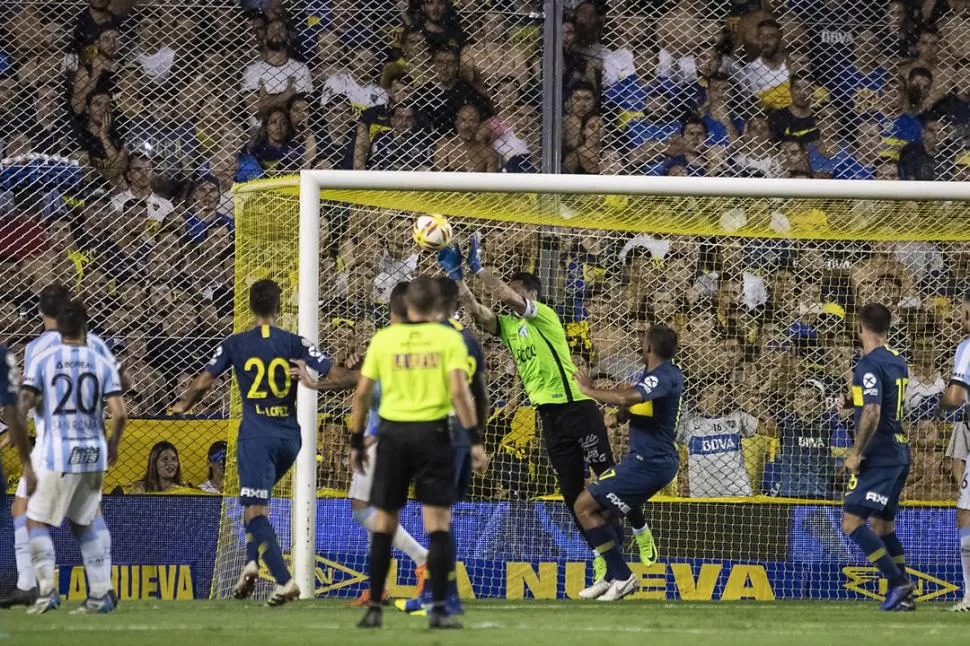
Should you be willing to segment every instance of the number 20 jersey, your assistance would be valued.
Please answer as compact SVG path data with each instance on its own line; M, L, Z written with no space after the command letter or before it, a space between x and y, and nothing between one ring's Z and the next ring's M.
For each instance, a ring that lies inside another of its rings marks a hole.
M119 372L111 362L88 347L58 344L34 356L25 370L23 387L41 394L42 402L36 414L42 424L38 426L38 434L33 456L34 464L53 472L66 473L102 472L107 470L107 445L105 436L103 402L105 397L120 395L122 390Z
M321 377L329 373L332 363L329 356L320 352L308 341L297 335L275 327L264 325L228 337L217 348L205 370L217 377L233 367L243 404L243 416L239 431L239 439L256 436L287 437L299 434L295 403L298 383L290 376L291 361L302 360L310 368L319 372Z

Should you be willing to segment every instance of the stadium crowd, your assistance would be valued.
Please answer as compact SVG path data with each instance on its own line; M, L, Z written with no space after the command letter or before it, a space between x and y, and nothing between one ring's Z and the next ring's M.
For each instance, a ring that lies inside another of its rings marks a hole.
M485 3L412 0L365 12L346 0L317 4L270 0L193 6L125 0L88 0L86 6L56 2L4 3L0 33L0 155L13 167L29 153L75 160L82 179L57 190L4 178L0 206L0 332L17 353L38 329L34 294L51 281L72 285L97 316L96 327L134 377L128 405L133 417L159 417L232 326L234 276L232 183L292 174L303 168L531 172L541 169L541 1L501 0ZM948 501L953 488L947 458L967 455L966 425L933 418L933 403L944 387L946 362L959 333L952 315L956 299L970 284L970 246L959 243L832 243L821 245L565 233L554 239L524 225L493 239L494 265L505 271L539 269L541 254L554 251L557 285L549 287L578 355L604 383L626 380L638 365L638 330L661 320L679 331L692 399L681 437L688 464L670 493L707 497L768 494L828 498L840 491L835 475L849 429L832 405L852 366L855 304L877 299L894 309L894 344L908 356L913 374L906 401L917 459L909 497ZM970 1L711 0L567 2L563 32L562 173L870 179L970 180ZM358 355L379 324L390 287L425 267L402 226L366 233L351 219L331 232L321 313L322 344L342 363ZM500 499L548 495L551 482L508 357L495 340L486 342L495 411L486 436L499 459L475 495ZM321 423L320 486L346 489L344 402L335 401ZM145 470L132 464L130 493L181 487L178 447L158 443ZM201 416L224 416L230 407L225 387L194 411ZM715 454L702 449L706 434L730 438ZM220 452L191 447L213 469Z

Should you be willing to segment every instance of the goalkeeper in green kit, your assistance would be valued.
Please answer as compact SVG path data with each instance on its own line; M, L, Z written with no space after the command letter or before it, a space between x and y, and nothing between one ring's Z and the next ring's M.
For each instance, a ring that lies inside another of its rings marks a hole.
M472 273L481 280L489 294L501 301L512 311L513 315L500 315L478 302L464 281L463 265L465 260L457 243L443 249L438 254L439 266L458 284L462 302L479 326L489 333L498 336L511 352L528 398L539 413L545 447L565 503L575 519L574 504L585 487L585 466L598 476L615 465L602 413L594 401L582 393L573 378L575 370L564 330L555 310L538 301L542 284L534 274L516 271L508 284L482 265L481 235L476 231L470 238L467 264ZM640 508L631 510L627 517L633 527L641 561L648 566L657 562L657 548ZM606 562L596 554L594 561L594 581L607 578ZM619 545L624 545L622 525L615 525Z

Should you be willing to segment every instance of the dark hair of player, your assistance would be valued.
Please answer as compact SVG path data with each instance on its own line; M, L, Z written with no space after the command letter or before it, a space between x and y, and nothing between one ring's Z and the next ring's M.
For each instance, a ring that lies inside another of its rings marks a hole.
M510 282L521 282L527 291L534 292L538 295L541 294L541 281L535 274L519 271L521 272L515 272L511 277Z
M891 314L888 308L884 305L880 303L872 303L863 307L858 316L859 324L865 329L873 333L880 335L885 335L889 333L891 324Z
M389 298L389 308L392 314L404 321L407 321L407 305L406 296L410 285L410 281L399 281L392 289Z
M406 301L409 309L413 309L418 314L422 316L428 316L433 314L437 311L439 303L439 290L437 282L434 278L424 276L420 276L411 281L407 289L406 296Z
M678 345L678 337L676 332L669 326L663 324L659 324L651 327L647 332L646 339L654 355L664 361L672 359L676 353Z
M457 284L449 278L443 276L436 279L438 284L440 301L439 305L441 312L450 317L457 311L459 299L459 290Z
M57 316L57 328L59 333L65 338L76 339L82 337L86 331L88 320L88 314L84 304L77 300L72 300L64 304Z
M70 295L68 289L62 285L58 284L51 284L42 289L39 296L39 307L41 314L45 317L56 319L64 305L70 300Z
M258 316L265 317L275 316L279 313L280 307L281 290L278 284L274 281L267 279L263 279L253 283L250 289L249 300L251 310Z

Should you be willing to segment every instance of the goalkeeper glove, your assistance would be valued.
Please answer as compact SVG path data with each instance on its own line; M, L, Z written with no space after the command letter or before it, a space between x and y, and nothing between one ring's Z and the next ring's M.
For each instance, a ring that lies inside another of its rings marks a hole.
M474 274L478 274L483 270L483 266L481 256L481 234L477 231L471 235L469 242L469 250L467 259L469 267Z
M443 248L438 253L437 261L440 267L445 271L449 278L456 281L463 279L462 263L464 259L457 243Z

